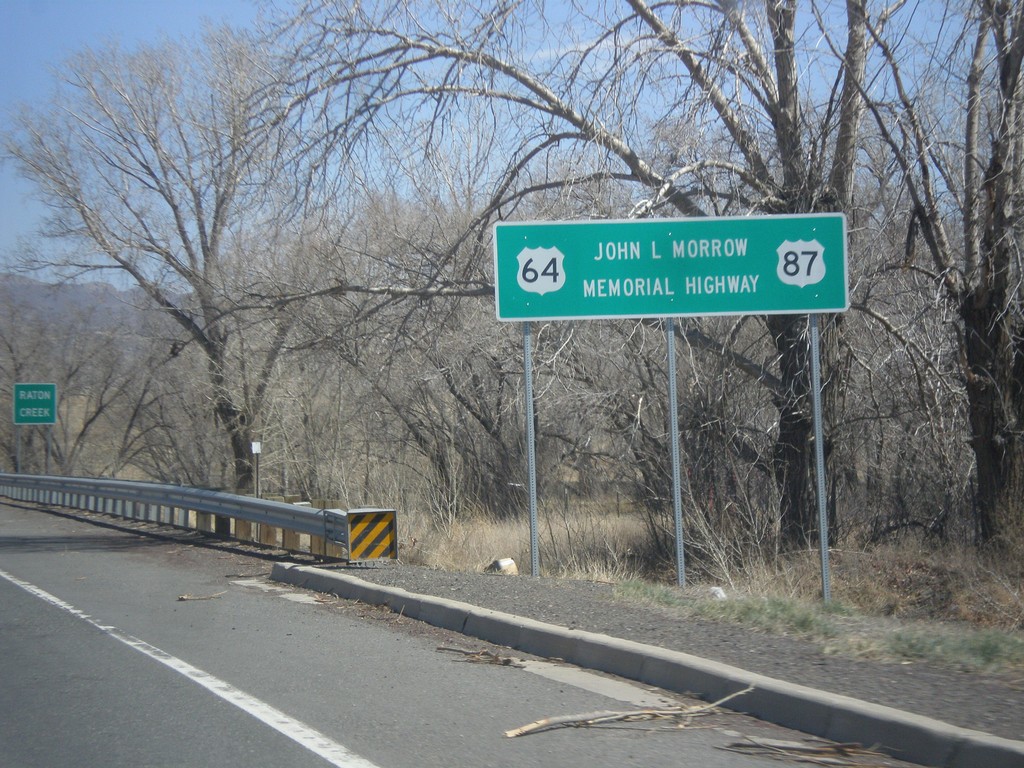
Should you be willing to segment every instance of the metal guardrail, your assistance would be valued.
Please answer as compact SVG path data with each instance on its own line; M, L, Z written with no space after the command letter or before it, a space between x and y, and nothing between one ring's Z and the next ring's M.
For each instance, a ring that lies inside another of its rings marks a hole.
M337 509L322 509L201 489L165 484L107 479L0 473L0 495L15 500L110 514L128 519L142 520L185 528L202 528L198 515L211 515L307 535L344 547L350 560L397 558L397 539L394 510L378 509L359 509L348 511ZM375 543L371 546L367 541L370 534ZM352 550L353 542L357 548L355 555Z

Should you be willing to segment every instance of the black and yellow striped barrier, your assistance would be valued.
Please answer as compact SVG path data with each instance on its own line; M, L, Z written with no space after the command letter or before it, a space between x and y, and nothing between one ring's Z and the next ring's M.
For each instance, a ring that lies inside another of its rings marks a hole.
M357 509L348 511L348 547L350 560L397 559L398 553L398 546L396 520L396 511L387 509Z
M324 510L326 538L343 546L347 551L347 561L361 561L381 559L398 559L398 541L396 511L392 509L359 508L345 511L338 509Z

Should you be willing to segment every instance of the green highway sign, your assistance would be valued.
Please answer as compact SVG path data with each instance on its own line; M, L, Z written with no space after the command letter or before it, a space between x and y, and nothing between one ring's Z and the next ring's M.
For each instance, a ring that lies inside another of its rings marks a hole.
M710 218L498 223L493 230L497 319L505 321L760 314L804 314L845 311L849 308L845 217L842 213Z
M15 425L52 425L56 423L57 399L57 391L56 384L48 383L15 383L13 397L13 416Z

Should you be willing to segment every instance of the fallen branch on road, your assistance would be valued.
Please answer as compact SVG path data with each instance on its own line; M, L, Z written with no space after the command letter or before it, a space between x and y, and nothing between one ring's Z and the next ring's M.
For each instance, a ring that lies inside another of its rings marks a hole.
M689 707L653 708L622 711L605 711L547 718L505 732L505 736L510 738L537 733L561 727L590 727L615 723L632 723L650 721L674 721L674 727L683 728L694 718L703 715L720 713L719 706L737 697L753 691L751 686L709 704L698 705Z
M520 668L524 665L517 659L510 657L506 657L485 649L474 651L444 646L438 646L436 650L441 651L462 654L466 662L486 663Z
M745 737L746 741L732 743L719 748L724 750L743 754L765 756L825 766L840 766L852 768L883 768L890 763L883 762L886 757L879 752L864 748L860 743L837 743L814 739L803 741L785 741L762 738Z
M216 599L225 594L227 590L225 590L215 594L203 596L197 596L186 593L178 596L177 601L192 601Z

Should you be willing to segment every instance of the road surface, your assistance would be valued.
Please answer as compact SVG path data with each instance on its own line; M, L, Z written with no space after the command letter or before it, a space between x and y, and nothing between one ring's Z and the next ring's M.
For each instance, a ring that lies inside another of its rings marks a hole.
M511 739L504 732L546 717L696 702L580 670L528 660L527 667L468 662L463 654L438 650L439 645L478 651L482 644L368 607L321 598L266 581L272 562L231 548L193 546L182 536L145 535L20 506L0 505L0 753L4 765L16 768L184 766L343 766L349 768L428 768L432 766L574 765L768 768L780 761L721 749L746 737L796 740L803 737L735 714L700 717L686 727L655 730L652 722L614 727L562 729Z

